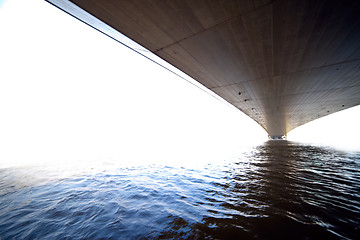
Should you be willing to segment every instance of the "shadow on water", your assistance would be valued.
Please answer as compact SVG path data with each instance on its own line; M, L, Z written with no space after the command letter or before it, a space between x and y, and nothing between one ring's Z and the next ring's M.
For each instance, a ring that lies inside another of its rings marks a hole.
M284 141L270 141L262 145L245 152L236 158L218 162L210 162L199 168L159 165L135 167L124 167L92 173L84 173L63 178L53 178L50 172L40 172L34 169L1 169L0 174L0 239L178 239L356 239L360 234L360 153L341 152L330 149ZM28 181L40 173L42 176L41 181Z
M226 184L215 184L218 188L213 191L206 191L207 198L211 203L221 202L218 207L210 210L200 223L195 224L192 230L201 238L232 239L333 239L346 238L353 239L359 236L360 211L359 181L359 160L356 156L352 158L344 153L335 152L330 149L301 145L285 141L270 141L254 150L240 161L235 163L228 173ZM353 171L354 175L349 175L348 171ZM173 222L175 228L178 222Z

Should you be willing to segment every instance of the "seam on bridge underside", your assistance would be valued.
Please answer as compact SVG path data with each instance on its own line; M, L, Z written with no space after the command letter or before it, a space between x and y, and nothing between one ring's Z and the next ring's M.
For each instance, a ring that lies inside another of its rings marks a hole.
M260 81L270 78L283 76L287 76L293 74L300 73L308 71L320 69L338 65L360 61L360 58L356 58L354 59L337 63L333 63L328 65L326 65L310 68L300 70L292 72L287 72L280 75L269 76L268 78L264 78L249 80L239 82L228 84L223 85L214 87L209 87L210 90L212 90L216 89L230 86L240 84L251 82Z
M209 30L216 28L216 27L221 25L232 21L238 18L255 11L265 6L273 4L276 0L274 0L265 4L255 7L251 10L247 11L243 13L227 19L214 25L197 32L191 35L176 41L163 47L162 47L151 52L155 54L165 49L180 43L181 42L194 37Z
M360 87L360 84L356 85L346 86L344 87L334 88L323 90L308 91L299 93L287 94L282 95L278 95L271 97L258 98L254 98L247 101L257 101L271 98L278 97L284 97L300 95L312 93L317 93L324 92L332 90L336 90L349 88L353 88ZM240 103L244 101L243 99L242 101L229 102L232 104L235 103Z

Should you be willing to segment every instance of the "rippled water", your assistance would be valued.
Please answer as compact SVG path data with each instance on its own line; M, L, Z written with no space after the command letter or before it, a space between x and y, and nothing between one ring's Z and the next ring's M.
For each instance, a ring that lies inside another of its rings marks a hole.
M70 174L64 176L64 169L47 169L43 167L13 168L0 169L0 239L205 239L355 239L360 237L360 152L342 152L330 149L281 141L267 143L249 150L232 159L204 164L198 167L157 165L130 167L117 167L110 165L102 170L82 171L78 169Z

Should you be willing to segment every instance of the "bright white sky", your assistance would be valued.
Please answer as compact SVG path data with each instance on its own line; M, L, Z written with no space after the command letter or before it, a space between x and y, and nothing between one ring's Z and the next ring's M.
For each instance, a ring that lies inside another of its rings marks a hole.
M225 104L91 28L42 0L0 0L0 149L0 167L6 165L51 162L92 161L192 161L213 158L226 158L243 147L267 140L265 131L245 115L234 108ZM307 130L305 125L298 133L294 132L288 136L296 140L307 139L316 142L341 138L340 143L346 147L360 148L356 140L359 135L360 107L333 116L332 121L326 121L326 117L319 125L314 124ZM337 144L335 140L330 144Z

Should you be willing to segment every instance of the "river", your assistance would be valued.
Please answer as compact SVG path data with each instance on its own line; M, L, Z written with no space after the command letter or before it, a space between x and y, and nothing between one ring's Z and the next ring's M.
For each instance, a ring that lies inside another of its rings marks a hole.
M82 168L70 168L36 166L20 167L11 167L0 169L0 239L7 239L358 239L360 235L360 152L345 152L329 148L286 141L270 141L261 145L252 147L232 158L189 166L160 164L148 164L133 166L120 166L109 162L100 167Z

